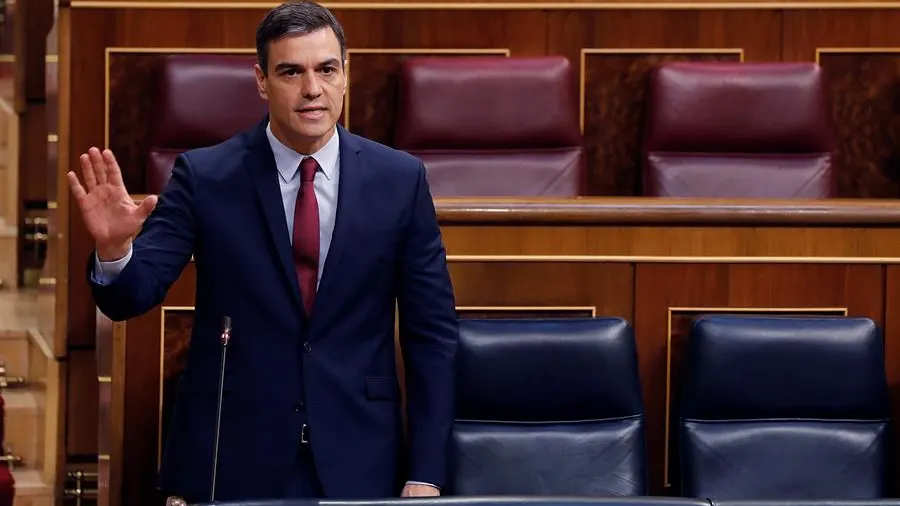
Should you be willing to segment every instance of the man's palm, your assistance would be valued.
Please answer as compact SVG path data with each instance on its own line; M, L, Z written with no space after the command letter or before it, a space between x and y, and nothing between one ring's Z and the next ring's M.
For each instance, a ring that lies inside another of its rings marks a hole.
M85 225L97 244L98 253L114 256L128 246L132 237L138 232L143 223L155 207L157 200L156 196L148 196L139 204L135 204L125 188L120 169L111 151L106 150L102 153L96 148L91 148L88 154L83 154L80 158L83 178L86 186L81 185L76 174L70 171L67 175L72 193L81 211Z

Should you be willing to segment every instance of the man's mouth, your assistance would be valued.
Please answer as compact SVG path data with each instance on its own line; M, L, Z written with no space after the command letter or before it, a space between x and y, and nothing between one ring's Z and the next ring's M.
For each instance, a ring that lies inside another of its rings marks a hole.
M317 106L310 106L308 107L304 107L296 110L300 115L302 117L308 119L318 119L324 116L326 109L325 107Z

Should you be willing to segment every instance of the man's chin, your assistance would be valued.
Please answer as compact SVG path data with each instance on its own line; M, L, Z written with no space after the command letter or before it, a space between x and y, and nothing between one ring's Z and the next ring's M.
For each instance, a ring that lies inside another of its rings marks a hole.
M328 135L334 128L336 123L326 119L320 119L322 120L296 122L294 125L294 131L297 136L313 139Z

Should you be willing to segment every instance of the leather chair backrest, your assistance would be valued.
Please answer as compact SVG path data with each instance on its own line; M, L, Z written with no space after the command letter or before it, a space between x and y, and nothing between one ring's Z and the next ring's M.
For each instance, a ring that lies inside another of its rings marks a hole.
M183 151L215 145L258 123L267 112L266 102L259 97L253 69L255 55L176 54L164 56L155 79L155 111L150 131L151 144L145 180L148 193L159 193L169 180L174 161Z
M836 183L832 162L835 141L822 70L818 65L811 63L760 63L678 62L661 65L651 73L643 138L643 192L645 196L712 197L826 198L836 196Z
M585 176L582 142L577 112L577 101L570 62L562 57L513 58L497 57L422 57L407 59L400 71L398 106L394 136L394 146L421 158L425 163L432 193L438 197L515 196L544 196L567 197L583 194Z
M867 318L721 316L703 316L696 320L689 337L684 388L679 422L683 496L721 499L874 499L886 496L889 404L882 337L876 325Z
M448 491L451 495L538 495L633 496L646 494L643 405L632 326L620 318L589 318L585 319L461 319L457 369L457 400Z

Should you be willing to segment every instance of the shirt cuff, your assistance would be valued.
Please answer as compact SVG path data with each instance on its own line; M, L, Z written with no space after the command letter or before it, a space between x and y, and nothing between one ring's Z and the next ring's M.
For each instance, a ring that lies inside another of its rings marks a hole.
M103 285L111 284L126 266L132 257L134 248L130 245L124 257L113 261L101 261L95 257L95 264L93 274L93 280L97 283Z

